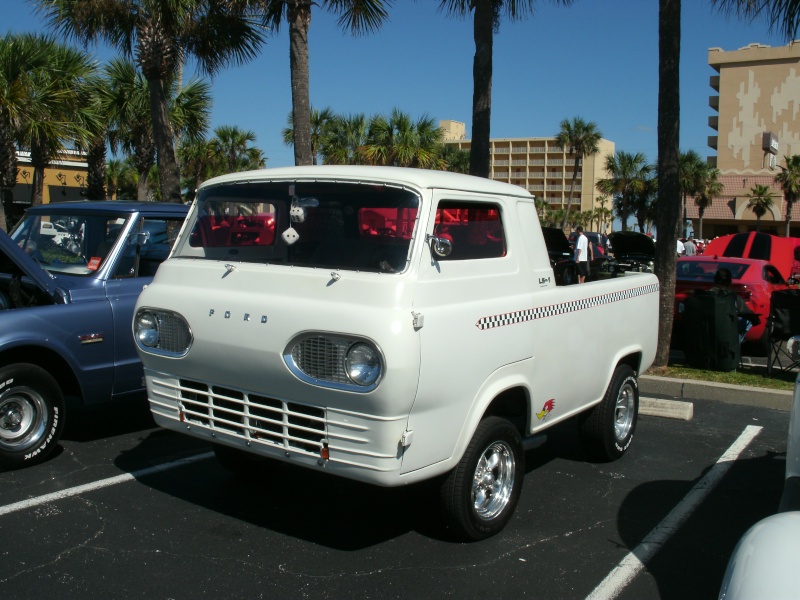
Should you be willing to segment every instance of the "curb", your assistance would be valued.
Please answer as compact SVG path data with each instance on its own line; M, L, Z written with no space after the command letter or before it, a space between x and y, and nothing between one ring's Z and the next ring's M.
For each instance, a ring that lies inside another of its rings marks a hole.
M690 402L694 400L708 400L774 409L789 412L791 408L793 395L793 391L740 386L735 385L694 380L670 378L648 375L640 375L639 380L639 386L640 396L657 396L685 402Z

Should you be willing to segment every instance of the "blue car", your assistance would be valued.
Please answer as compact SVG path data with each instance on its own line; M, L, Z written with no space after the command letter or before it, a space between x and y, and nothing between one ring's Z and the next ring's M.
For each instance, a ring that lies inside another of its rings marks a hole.
M183 204L141 202L87 201L48 204L30 208L9 236L0 230L0 468L16 468L41 462L56 448L65 423L65 397L74 398L87 405L144 392L143 369L135 351L131 327L134 306L142 289L150 282L160 263L167 257L189 209Z

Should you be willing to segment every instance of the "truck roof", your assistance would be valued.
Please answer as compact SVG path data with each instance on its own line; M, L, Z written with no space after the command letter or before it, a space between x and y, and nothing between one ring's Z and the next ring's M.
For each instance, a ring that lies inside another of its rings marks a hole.
M103 214L113 214L146 212L150 214L169 216L179 216L183 217L187 214L189 206L179 203L124 201L85 201L79 200L38 205L30 207L25 212L32 214L50 214L56 212L60 214L84 214L88 213Z
M383 183L390 183L428 189L443 189L486 193L520 197L532 200L531 194L520 186L499 182L480 177L442 171L397 167L324 165L320 166L291 167L276 168L234 173L213 178L203 183L201 188L232 182L278 180L296 181L301 180L311 181L320 179L329 180L357 181Z

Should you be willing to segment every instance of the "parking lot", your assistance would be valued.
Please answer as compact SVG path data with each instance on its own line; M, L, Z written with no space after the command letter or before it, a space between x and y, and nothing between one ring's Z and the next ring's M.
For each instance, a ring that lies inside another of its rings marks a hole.
M454 543L439 523L433 485L422 485L401 489L380 489L288 468L248 481L237 480L217 464L207 447L190 438L154 428L143 403L82 413L70 422L59 453L47 462L29 469L0 473L0 528L4 542L0 555L0 581L4 598L129 597L168 598L420 598L424 597L491 598L715 598L729 554L745 528L776 510L782 486L788 412L697 399L692 421L642 415L632 450L616 463L595 464L584 461L571 422L553 429L546 445L527 453L527 473L521 501L509 526L499 536L474 544ZM717 462L738 442L736 460Z

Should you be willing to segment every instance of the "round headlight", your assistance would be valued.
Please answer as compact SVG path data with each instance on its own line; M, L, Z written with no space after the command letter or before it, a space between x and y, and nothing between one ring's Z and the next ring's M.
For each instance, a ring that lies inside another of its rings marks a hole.
M147 347L156 347L159 338L158 327L158 322L156 316L148 311L137 315L136 324L136 334L137 338L141 344Z
M375 384L378 380L381 374L381 362L378 350L366 343L356 343L348 349L345 359L345 365L348 377L356 384L362 386L369 386Z

